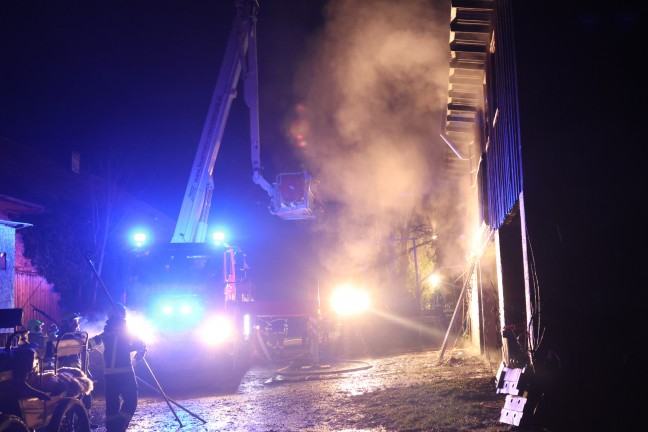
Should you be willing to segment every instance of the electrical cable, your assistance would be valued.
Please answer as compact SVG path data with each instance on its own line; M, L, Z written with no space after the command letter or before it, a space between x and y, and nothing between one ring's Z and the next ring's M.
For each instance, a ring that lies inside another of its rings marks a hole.
M529 323L529 329L532 323L535 323L534 329L534 334L529 334L530 342L532 342L529 346L534 347L529 353L533 359L541 344L544 338L545 330L542 326L541 321L541 307L540 284L537 271L536 262L531 240L530 235L527 228L526 237L529 251L530 265L529 269L532 276L533 297L532 308L533 308Z

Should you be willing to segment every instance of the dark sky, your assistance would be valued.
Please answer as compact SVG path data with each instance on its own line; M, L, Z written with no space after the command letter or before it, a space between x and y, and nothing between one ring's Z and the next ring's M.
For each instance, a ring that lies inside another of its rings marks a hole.
M3 1L0 6L0 136L37 149L63 164L68 164L72 150L81 153L82 169L95 166L101 158L111 157L128 171L126 189L173 218L177 216L216 80L234 15L234 1L138 1L116 2L72 1L38 1ZM324 1L281 0L261 2L258 25L261 114L261 158L266 179L272 183L279 172L300 171L300 166L285 131L297 102L292 86L296 66L308 43L311 31L321 25L320 11ZM286 237L299 239L305 223L280 220L268 212L269 198L263 190L252 182L247 110L240 91L232 109L214 172L215 189L210 223L228 226L236 243L247 249L253 264L262 262L257 257L285 241ZM271 269L274 264L266 260L265 265ZM275 252L275 261L284 256Z
M234 14L234 0L213 2L148 1L99 3L95 2L3 2L1 7L2 73L1 77L0 132L5 137L41 150L53 158L66 162L72 150L81 151L83 162L89 163L111 151L133 163L131 191L174 217L178 211L206 114ZM306 26L317 16L319 2L310 2L313 11L295 9L296 1L268 2L275 10L261 8L259 18L260 70L262 95L283 98L272 105L274 112L261 114L266 128L262 141L262 162L269 167L266 174L272 180L276 171L290 153L282 130L283 122L293 105L290 67L299 56ZM215 180L239 175L243 178L251 176L246 110L238 96L229 122L222 148L223 167L215 167ZM282 65L284 77L278 80L277 67Z

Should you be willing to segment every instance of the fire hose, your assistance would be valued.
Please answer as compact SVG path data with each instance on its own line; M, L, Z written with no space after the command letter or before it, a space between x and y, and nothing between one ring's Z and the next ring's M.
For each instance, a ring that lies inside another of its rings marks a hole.
M202 422L206 424L207 422L206 420L188 410L188 409L172 399L167 397L167 400L186 412L190 415L196 418ZM143 384L150 389L155 391L159 393L161 391L155 387L151 385L151 384L139 377L136 377L138 381L142 384ZM147 367L149 367L148 365L147 363Z

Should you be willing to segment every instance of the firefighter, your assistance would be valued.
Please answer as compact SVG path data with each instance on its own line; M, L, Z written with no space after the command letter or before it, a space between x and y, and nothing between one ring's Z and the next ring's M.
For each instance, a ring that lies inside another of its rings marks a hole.
M58 334L61 340L77 340L81 343L85 343L85 336L76 333L81 331L80 321L82 317L79 313L73 312L69 312L62 317L61 324L61 328ZM70 367L82 370L88 378L93 379L92 375L87 366L88 359L86 356L86 369L83 368L83 361L80 353L66 356L58 356L57 367ZM89 412L92 407L92 393L81 396L81 401ZM94 429L98 428L98 425L91 423L91 428ZM90 339L88 342L88 348L92 348Z
M43 327L44 323L38 319L34 319L29 321L27 325L27 329L29 332L28 337L29 343L35 345L39 348L44 349L46 345L47 339L47 335L43 331Z
M41 320L33 319L28 322L27 327L29 332L27 337L30 344L34 345L37 352L42 360L44 370L53 369L52 348L52 343L56 338L56 333L49 332L44 334L43 329L44 324Z
M135 360L143 360L146 352L146 347L143 341L129 333L126 320L126 309L124 305L116 303L110 316L106 322L103 333L93 337L91 343L92 347L103 343L105 365L104 374L106 413L106 432L125 432L136 410L138 399L138 391L136 379L131 359L131 353L136 352Z
M80 325L81 315L75 312L71 312L64 315L61 321L61 328L59 334L61 339L69 339L80 338L81 336L70 334L71 333L80 332ZM82 361L80 353L75 355L61 356L58 359L58 367L72 367L82 369Z

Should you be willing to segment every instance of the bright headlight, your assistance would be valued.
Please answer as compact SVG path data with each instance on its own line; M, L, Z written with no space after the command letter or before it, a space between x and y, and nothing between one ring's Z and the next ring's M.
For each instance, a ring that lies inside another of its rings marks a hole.
M347 316L361 313L367 310L370 305L370 298L367 292L348 285L344 285L337 288L333 293L331 297L331 306L333 311L339 315Z
M191 329L198 325L202 322L205 311L205 306L203 300L197 296L191 295L173 294L175 295L164 295L155 300L150 307L150 317L155 323L157 328L162 329Z
M204 324L197 330L197 335L202 342L203 343L211 346L218 345L231 338L233 334L233 328L232 324L228 318L224 316L213 316L204 321Z

